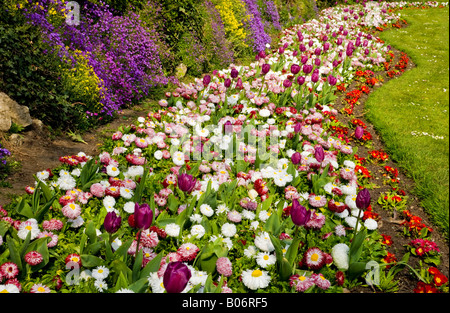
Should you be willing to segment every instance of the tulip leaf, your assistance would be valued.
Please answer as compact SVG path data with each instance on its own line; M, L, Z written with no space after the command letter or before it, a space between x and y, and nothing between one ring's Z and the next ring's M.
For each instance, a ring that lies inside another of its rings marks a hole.
M142 270L140 275L140 279L144 278L148 278L148 277L150 274L151 273L157 272L159 270L161 261L163 256L163 252L160 252L159 254L146 264L146 266Z
M171 212L174 214L177 212L179 206L179 202L177 198L172 194L170 194L168 198L168 206Z
M15 263L18 266L19 270L22 270L22 261L19 252L17 248L14 240L8 235L6 238L6 242L7 242L10 253L11 261Z
M91 219L87 224L86 229L85 227L85 232L89 239L91 243L95 243L97 240L97 235L94 223Z
M102 264L103 262L104 261L100 258L92 255L87 254L83 254L79 257L81 257L82 265L89 268L98 266Z
M20 258L23 259L26 251L30 243L31 237L31 231L29 231L23 243L20 251Z
M279 270L280 280L285 281L287 281L292 274L292 265L287 259L283 257L281 263L279 267Z
M281 224L279 216L275 212L271 214L271 215L267 220L264 226L264 230L265 230L271 233L276 236L278 236L280 231L280 228Z
M127 252L132 243L134 239L129 239L118 248L114 253L115 257L118 258L122 257L122 260L125 261L127 257Z
M361 276L362 274L366 269L367 262L354 262L349 264L349 267L347 271L349 276L349 279L352 280Z
M23 199L22 198L15 208L16 212L19 214L28 218L34 218L34 214L31 208L27 202Z
M132 282L136 282L139 278L140 274L140 269L142 268L143 256L143 249L139 250L137 256L136 256L132 271Z
M49 254L47 244L52 239L48 237L44 237L34 241L28 248L27 250L28 252L34 250L41 254L42 258L43 258L42 262L36 265L31 267L32 271L35 272L39 270L48 264L49 260Z
M145 291L147 289L148 285L148 278L146 277L144 278L142 278L129 285L128 288L136 293L141 293Z
M298 248L300 241L301 241L299 237L295 237L288 249L286 253L286 257L290 265L293 265L297 256L298 252Z
M0 220L0 236L4 237L9 228L9 223L3 220Z
M352 242L350 246L349 255L349 263L351 264L359 261L360 256L362 252L363 244L366 237L366 230L364 229L356 234L354 237Z
M119 274L118 278L116 282L115 289L117 291L123 288L128 288L128 281L123 271L120 271Z

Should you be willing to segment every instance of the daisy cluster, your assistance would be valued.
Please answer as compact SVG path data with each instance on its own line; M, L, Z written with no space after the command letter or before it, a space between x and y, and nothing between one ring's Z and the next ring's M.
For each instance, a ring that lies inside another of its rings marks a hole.
M364 6L336 7L324 10L318 19L283 30L278 47L268 48L257 55L256 61L247 66L234 65L179 87L158 102L158 108L137 120L136 124L120 128L105 145L105 151L94 157L83 154L61 157L61 168L37 172L37 184L26 188L28 194L13 209L10 217L6 210L1 211L0 253L8 247L12 251L10 261L4 252L0 257L0 287L18 291L27 277L35 281L31 291L47 292L50 285L74 292L98 291L103 292L165 292L167 284L165 272L171 262L182 262L189 270L183 292L209 292L217 284L223 292L263 291L268 292L339 292L345 283L350 260L350 241L355 229L368 231L366 243L373 249L363 252L361 258L381 260L383 255L377 221L358 207L356 201L360 186L354 158L354 149L349 142L329 134L330 125L338 113L332 106L336 84L351 82L355 71L382 67L389 48L361 29L397 21L395 16L376 3ZM290 216L294 201L306 209L311 216L303 226L296 226ZM151 226L137 229L142 222L137 210L144 202L150 206L152 214ZM68 269L83 270L80 281L70 284ZM292 269L286 277L284 261L289 258L294 260ZM22 261L16 248L28 253ZM48 267L48 275L38 276L43 267Z

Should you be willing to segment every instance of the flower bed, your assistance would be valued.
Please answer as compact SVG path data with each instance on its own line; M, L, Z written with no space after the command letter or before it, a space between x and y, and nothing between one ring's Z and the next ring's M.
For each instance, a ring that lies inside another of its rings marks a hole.
M25 196L0 211L0 291L17 292L146 292L342 292L364 282L377 286L372 269L375 264L389 275L408 264L408 254L399 261L387 248L391 239L378 232L379 218L370 205L376 202L368 191L370 175L354 143L366 144L371 141L362 121L352 120L353 133L338 123L338 112L333 106L339 85L341 89L363 76L373 82L370 72L383 69L390 49L374 36L362 30L396 22L398 18L377 3L325 9L317 20L283 30L278 47L260 52L256 61L247 66L232 66L197 79L192 84L182 84L159 101L159 107L132 125L121 127L104 145L104 152L94 157L83 154L61 157L61 167L36 173L36 186L27 186ZM412 254L419 255L436 265L439 253L423 231L416 234L409 247ZM420 281L416 291L446 290L446 277L431 267L428 273L435 285L413 269ZM382 151L374 149L367 160L382 164L389 156ZM347 98L354 105L358 101L356 92ZM386 172L390 175L396 171L390 168Z

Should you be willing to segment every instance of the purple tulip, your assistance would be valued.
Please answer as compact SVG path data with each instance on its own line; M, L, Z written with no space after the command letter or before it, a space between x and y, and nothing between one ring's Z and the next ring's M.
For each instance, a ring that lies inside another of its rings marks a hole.
M292 154L291 159L292 163L295 165L300 163L301 161L301 154L298 152L296 152Z
M305 82L305 77L301 76L298 76L297 78L297 82L299 85L303 85Z
M203 84L205 87L208 86L211 80L211 76L209 75L205 75L203 78Z
M225 79L224 84L225 87L228 88L231 86L231 80L232 79L229 78Z
M318 58L317 57L314 61L314 63L316 66L320 66L321 62L322 61Z
M357 126L355 130L355 138L357 139L361 139L363 137L364 131L363 127L359 126Z
M308 43L309 47L312 47L314 43L313 39L312 41L311 39Z
M366 48L364 51L364 54L367 55L370 53L369 49Z
M340 37L338 38L336 43L338 44L336 45L341 45L343 43L343 39Z
M283 54L285 52L285 48L281 47L278 49L279 54Z
M328 42L324 43L323 48L323 49L325 52L329 50L330 46L330 44L331 43Z
M295 75L301 70L301 67L297 64L292 64L291 67L291 73Z
M304 55L302 55L301 59L301 63L304 64L306 64L308 60L308 56Z
M300 44L299 46L299 50L302 52L305 52L306 50L306 46L304 44Z
M295 133L299 133L301 131L302 125L301 123L296 123L294 127L294 131Z
M196 184L196 179L191 175L185 173L181 173L183 174L178 175L178 187L184 192L190 193L194 188Z
M145 204L140 205L137 203L135 203L134 217L135 225L138 229L142 229L144 230L149 228L152 223L153 219L153 212L149 205L144 203Z
M261 57L263 60L266 56L265 51L260 51L258 55L260 59Z
M339 61L336 59L335 59L332 64L333 68L335 68L339 65Z
M332 75L328 76L328 80L327 78L329 84L332 86L336 85L337 81L337 79L333 76Z
M241 89L243 89L243 83L241 78L240 77L237 79L236 88Z
M320 48L316 48L314 52L314 53L316 56L320 56L321 52L322 52Z
M266 74L270 71L271 67L270 64L266 64L268 63L262 65L261 73L265 75Z
M238 77L239 73L235 68L232 68L231 73L230 72L231 78L235 79L234 78Z
M360 191L358 193L356 200L356 205L359 209L364 210L365 210L369 207L371 199L371 197L369 192L366 187Z
M316 160L320 163L321 162L324 160L325 154L323 147L319 145L318 144L315 148L315 154L314 152Z
M104 227L107 232L111 234L114 233L120 228L121 224L121 217L117 215L114 211L111 211L106 214L104 221Z
M291 212L290 210L292 220L295 225L300 226L307 224L311 217L311 211L306 209L306 208L299 203L298 200L294 199L292 203Z
M163 283L164 287L168 293L181 293L186 287L188 282L192 275L189 269L185 264L180 261L172 262L168 264L163 277Z
M352 56L353 52L353 49L350 48L349 50L347 47L346 54L348 57Z
M312 73L311 72L313 68L313 66L311 65L305 64L303 67L303 72L306 74Z
M298 51L296 50L293 51L293 56L297 56L298 55Z
M286 88L288 88L292 86L292 82L288 79L287 79L283 81L283 86Z
M319 74L315 72L314 72L311 77L311 81L314 83L318 82L319 78Z

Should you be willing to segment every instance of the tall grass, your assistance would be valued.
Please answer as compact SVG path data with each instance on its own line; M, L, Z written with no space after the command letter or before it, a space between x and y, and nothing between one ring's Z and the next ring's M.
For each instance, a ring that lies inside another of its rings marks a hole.
M391 156L416 182L415 194L420 198L423 206L430 216L432 221L448 238L449 230L449 46L449 9L436 8L423 10L411 9L400 11L401 15L410 25L406 28L389 30L381 33L380 37L392 46L408 54L417 67L404 73L400 78L391 80L371 95L366 103L367 117L374 125L381 135Z

